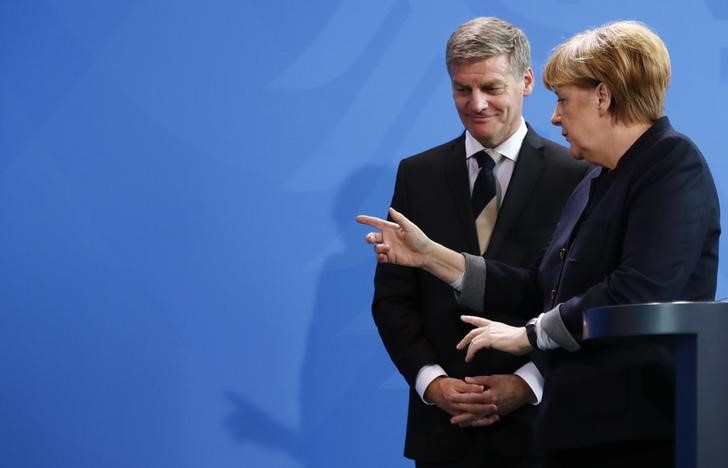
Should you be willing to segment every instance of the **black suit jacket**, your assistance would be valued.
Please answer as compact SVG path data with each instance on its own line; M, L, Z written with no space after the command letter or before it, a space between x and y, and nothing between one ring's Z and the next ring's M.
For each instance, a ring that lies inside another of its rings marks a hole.
M380 335L391 358L411 387L405 450L405 456L421 461L444 461L459 459L470 444L477 443L485 450L492 450L502 454L528 454L531 447L534 407L524 407L490 428L464 429L450 424L449 415L437 407L425 405L414 390L416 375L423 366L434 363L441 365L450 376L458 378L480 375L512 373L528 359L494 351L480 353L472 363L466 365L463 354L454 348L468 329L459 319L460 314L472 312L457 305L450 287L429 274L418 269L382 264L377 267L372 310ZM574 160L565 148L541 137L529 128L517 160L507 193L503 201L486 256L521 266L529 265L539 258L559 218L561 207L586 170L586 165ZM468 175L465 157L465 140L463 136L400 162L391 205L415 222L432 239L454 250L478 254L477 234L471 208ZM523 320L507 312L498 319L523 325Z
M632 303L713 300L716 288L720 226L718 196L707 164L694 144L671 127L664 116L636 141L611 172L596 167L576 189L564 208L563 216L538 269L518 269L496 261L487 261L485 310L514 308L532 311L532 315L560 304L560 315L573 337L581 340L583 312L594 307ZM586 446L628 441L671 439L673 418L673 381L670 346L653 340L627 340L614 343L585 342L579 352L549 351L543 402L538 429L540 445L547 450L566 450Z

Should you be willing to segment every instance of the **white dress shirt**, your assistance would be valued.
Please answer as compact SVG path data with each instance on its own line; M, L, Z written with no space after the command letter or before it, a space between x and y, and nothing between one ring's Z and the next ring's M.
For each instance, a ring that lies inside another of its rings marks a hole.
M497 147L493 148L503 156L496 164L493 170L496 180L496 189L497 205L499 209L507 191L517 158L527 131L525 121L522 116L520 126L514 134ZM543 377L533 362L529 362L514 372L514 374L520 376L529 386L535 395L535 399L532 404L540 403L543 391ZM434 363L421 367L417 375L414 388L425 404L433 404L425 400L424 393L427 388L434 379L441 376L448 376L440 365ZM486 148L479 142L466 130L465 135L465 156L469 174L470 188L471 193L478 173L480 169L476 159L471 156Z

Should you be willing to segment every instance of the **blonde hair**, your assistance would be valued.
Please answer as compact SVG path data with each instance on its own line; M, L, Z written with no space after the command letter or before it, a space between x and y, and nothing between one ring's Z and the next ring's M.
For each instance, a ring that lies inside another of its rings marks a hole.
M600 83L605 83L613 95L610 110L614 120L626 123L653 121L664 115L664 103L671 72L669 53L663 41L645 25L636 21L619 21L577 34L555 48L548 60L543 75L543 83L550 90L563 85L573 85L581 87L593 87Z
M451 64L462 64L471 63L503 55L508 56L512 73L517 77L523 75L531 65L530 52L530 45L523 31L511 24L495 17L477 17L459 26L452 34L447 42L446 53L446 64L449 73Z

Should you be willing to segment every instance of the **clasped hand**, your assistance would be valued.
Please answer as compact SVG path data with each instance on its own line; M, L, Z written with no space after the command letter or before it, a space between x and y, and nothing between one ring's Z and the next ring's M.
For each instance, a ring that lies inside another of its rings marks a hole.
M438 377L429 385L425 393L426 398L451 415L450 423L463 427L472 426L488 426L497 422L504 416L516 410L534 398L532 390L521 377L512 374L508 375L495 375L467 377L463 380L446 377Z

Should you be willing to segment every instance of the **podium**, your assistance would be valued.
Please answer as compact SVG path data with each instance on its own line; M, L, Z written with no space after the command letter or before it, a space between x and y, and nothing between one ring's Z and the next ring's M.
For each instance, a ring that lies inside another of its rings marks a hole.
M728 303L716 302L674 302L612 306L590 309L584 313L584 339L602 339L617 340L621 337L672 335L675 340L676 401L675 430L677 468L707 468L728 466Z

